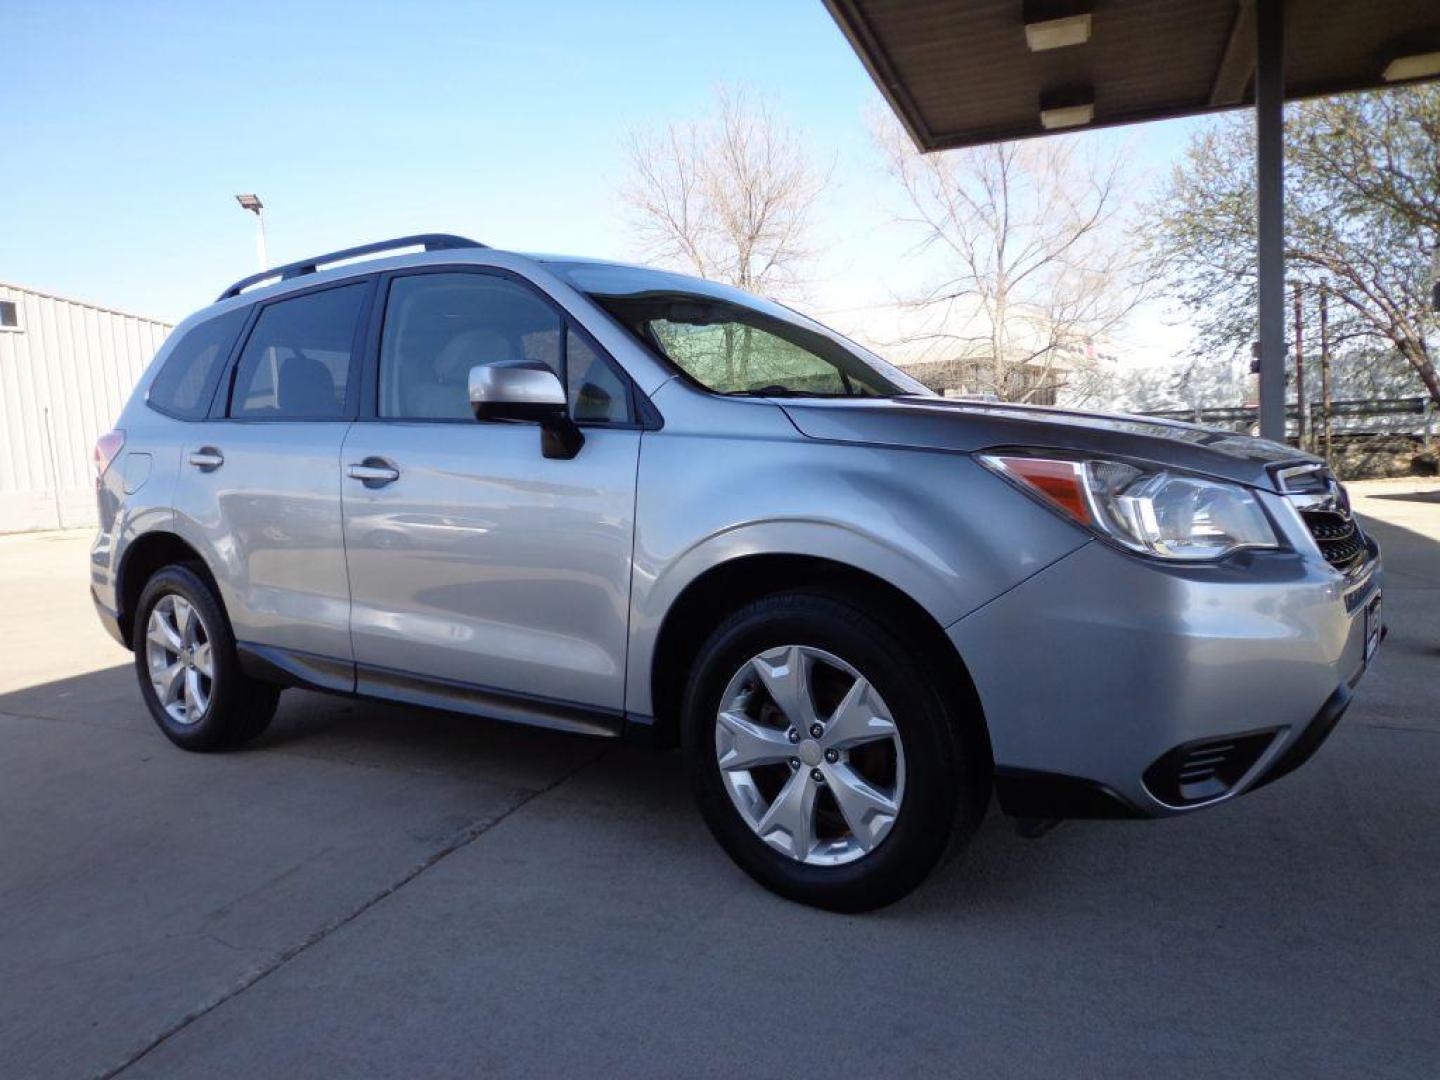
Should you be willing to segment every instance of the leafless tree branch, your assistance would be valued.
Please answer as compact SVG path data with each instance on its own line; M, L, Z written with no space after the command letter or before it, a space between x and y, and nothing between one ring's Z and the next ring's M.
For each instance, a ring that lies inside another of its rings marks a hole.
M800 135L780 121L766 103L756 100L743 89L720 88L712 114L702 119L671 123L660 129L631 131L626 146L630 174L619 192L642 257L766 295L793 295L804 287L807 268L817 253L813 240L813 216L830 180L830 171L818 167Z
M1068 376L1095 364L1096 343L1119 327L1143 296L1135 257L1119 226L1127 172L1123 155L1083 157L1073 140L1061 138L928 155L916 154L902 130L887 119L878 123L875 138L887 170L905 197L907 211L900 221L920 234L919 248L937 258L937 279L904 303L908 309L935 314L932 325L908 334L903 341L931 346L943 340L951 347L947 357L989 372L980 385L970 388L1008 400L1025 400L1065 384ZM1072 379L1072 397L1090 394L1095 380ZM963 328L976 332L954 333L949 321L963 311Z

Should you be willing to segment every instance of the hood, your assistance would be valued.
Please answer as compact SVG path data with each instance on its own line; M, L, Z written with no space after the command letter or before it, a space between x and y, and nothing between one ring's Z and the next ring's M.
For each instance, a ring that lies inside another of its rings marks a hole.
M1275 442L1165 419L1023 405L916 396L893 398L849 398L777 399L801 434L815 439L968 452L1000 447L1033 447L1135 459L1274 490L1273 465L1313 463L1320 459Z

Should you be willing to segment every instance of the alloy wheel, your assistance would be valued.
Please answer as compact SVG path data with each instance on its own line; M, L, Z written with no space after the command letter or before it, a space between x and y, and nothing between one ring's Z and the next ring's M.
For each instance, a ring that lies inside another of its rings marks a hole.
M879 693L852 665L835 655L810 645L785 645L752 657L732 676L722 696L715 724L716 759L726 791L744 820L761 840L794 860L811 865L833 866L858 860L880 844L893 826L903 801L906 770L902 743L891 713Z
M184 597L174 593L167 593L158 600L151 610L146 631L146 658L150 679L158 700L169 717L177 724L189 726L199 722L209 708L214 682L213 654L209 632L197 608Z

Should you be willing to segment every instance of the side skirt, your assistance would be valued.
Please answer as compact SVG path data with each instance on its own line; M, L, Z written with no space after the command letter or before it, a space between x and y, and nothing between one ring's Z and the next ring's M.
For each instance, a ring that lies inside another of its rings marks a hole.
M351 662L305 652L237 641L236 646L241 668L251 678L285 687L293 687L351 695L355 690L355 665Z
M455 681L416 675L391 669L246 642L236 642L241 668L251 677L283 686L396 702L573 733L605 737L619 737L628 725L623 713Z

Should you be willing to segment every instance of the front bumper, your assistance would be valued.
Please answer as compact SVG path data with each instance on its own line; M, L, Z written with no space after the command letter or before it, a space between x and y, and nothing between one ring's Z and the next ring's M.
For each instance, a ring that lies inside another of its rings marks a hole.
M1379 552L1373 547L1363 572L1343 577L1324 563L1295 553L1249 552L1215 565L1183 567L1142 560L1093 541L954 624L947 631L976 686L989 728L1002 810L1023 817L1167 816L1222 802L1290 771L1310 756L1339 719L1366 665L1366 610L1382 585Z
M120 644L129 649L131 644L126 640L120 625L118 613L103 603L92 585L91 595L97 614L106 631Z

